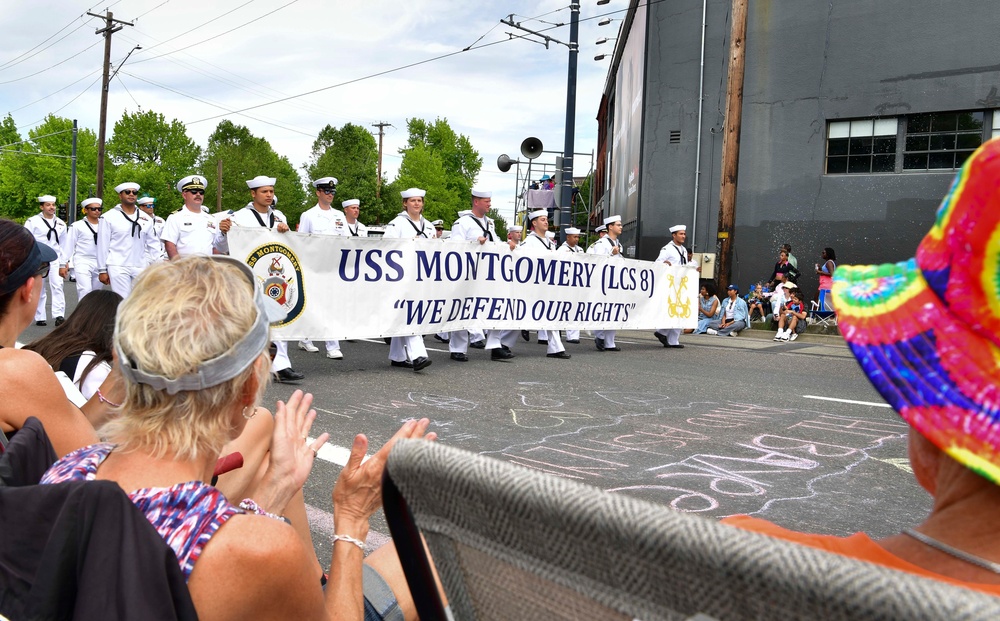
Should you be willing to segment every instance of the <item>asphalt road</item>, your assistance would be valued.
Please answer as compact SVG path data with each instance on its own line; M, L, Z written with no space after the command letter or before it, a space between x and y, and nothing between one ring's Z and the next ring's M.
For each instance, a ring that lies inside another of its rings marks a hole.
M547 359L544 346L519 340L511 362L492 362L483 350L471 350L469 363L450 361L446 345L424 337L434 364L420 373L388 366L388 347L380 341L343 342L344 359L336 361L289 346L293 367L307 375L298 387L314 394L319 415L313 433L331 433L306 487L306 498L319 559L330 557L331 491L356 433L366 433L374 451L408 418L428 417L439 441L614 492L632 495L670 508L716 518L742 513L756 515L793 529L841 535L861 530L880 538L917 522L930 509L930 498L914 481L906 458L905 425L870 386L843 341L829 336L783 344L751 337L683 336L684 349L664 349L649 332L619 334L620 353L598 352L585 332L581 345L566 345L572 360ZM293 384L272 384L264 401L269 408L292 393ZM374 517L369 542L375 547L389 539L383 516ZM27 342L53 327L31 327L20 340Z

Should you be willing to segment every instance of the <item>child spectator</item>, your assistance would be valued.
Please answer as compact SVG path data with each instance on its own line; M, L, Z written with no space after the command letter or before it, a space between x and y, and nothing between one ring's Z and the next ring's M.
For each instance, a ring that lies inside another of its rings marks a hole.
M758 282L747 295L746 300L748 305L749 313L748 322L753 322L755 312L761 321L765 321L767 313L764 310L764 305L766 301L763 285Z
M801 293L797 290L792 290L789 292L790 300L782 307L778 322L778 330L774 340L777 341L793 341L797 339L797 335L805 331L807 313L804 308L801 297Z

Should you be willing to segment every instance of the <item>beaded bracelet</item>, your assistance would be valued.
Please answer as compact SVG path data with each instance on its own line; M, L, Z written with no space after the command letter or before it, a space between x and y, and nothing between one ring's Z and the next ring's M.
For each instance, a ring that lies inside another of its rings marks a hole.
M331 537L334 544L338 541L341 540L352 543L358 547L364 552L365 550L365 543L362 541L353 537L346 535L341 535L335 534Z
M121 407L121 403L115 403L106 398L98 388L96 392L100 402L104 403L112 407Z
M253 514L260 515L274 519L283 521L288 524L291 524L289 519L283 516L270 513L265 510L252 499L246 498L240 502L238 506L242 509Z

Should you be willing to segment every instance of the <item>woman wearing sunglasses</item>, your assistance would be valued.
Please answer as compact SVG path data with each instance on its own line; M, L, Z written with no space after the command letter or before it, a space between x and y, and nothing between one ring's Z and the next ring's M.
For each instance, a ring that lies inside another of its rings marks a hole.
M99 221L103 208L101 198L88 198L82 202L85 218L74 222L69 228L68 234L64 236L61 245L62 260L59 270L59 276L63 278L67 276L70 263L72 263L75 272L78 300L82 300L85 295L91 291L101 289L102 285L98 277L97 258L97 245Z

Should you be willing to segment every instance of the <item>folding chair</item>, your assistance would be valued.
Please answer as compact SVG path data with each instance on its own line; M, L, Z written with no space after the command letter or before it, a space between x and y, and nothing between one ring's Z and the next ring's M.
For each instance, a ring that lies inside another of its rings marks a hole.
M835 328L837 325L836 311L826 311L820 310L820 304L814 299L811 303L811 309L808 313L808 317L810 325L819 326L826 328Z
M1000 598L737 529L697 516L673 512L665 507L616 494L435 443L408 440L397 442L388 460L383 490L386 516L421 618L473 621L500 619L609 619L627 621L634 619L825 619L1000 619ZM441 604L420 535L425 538L449 601L449 611Z

